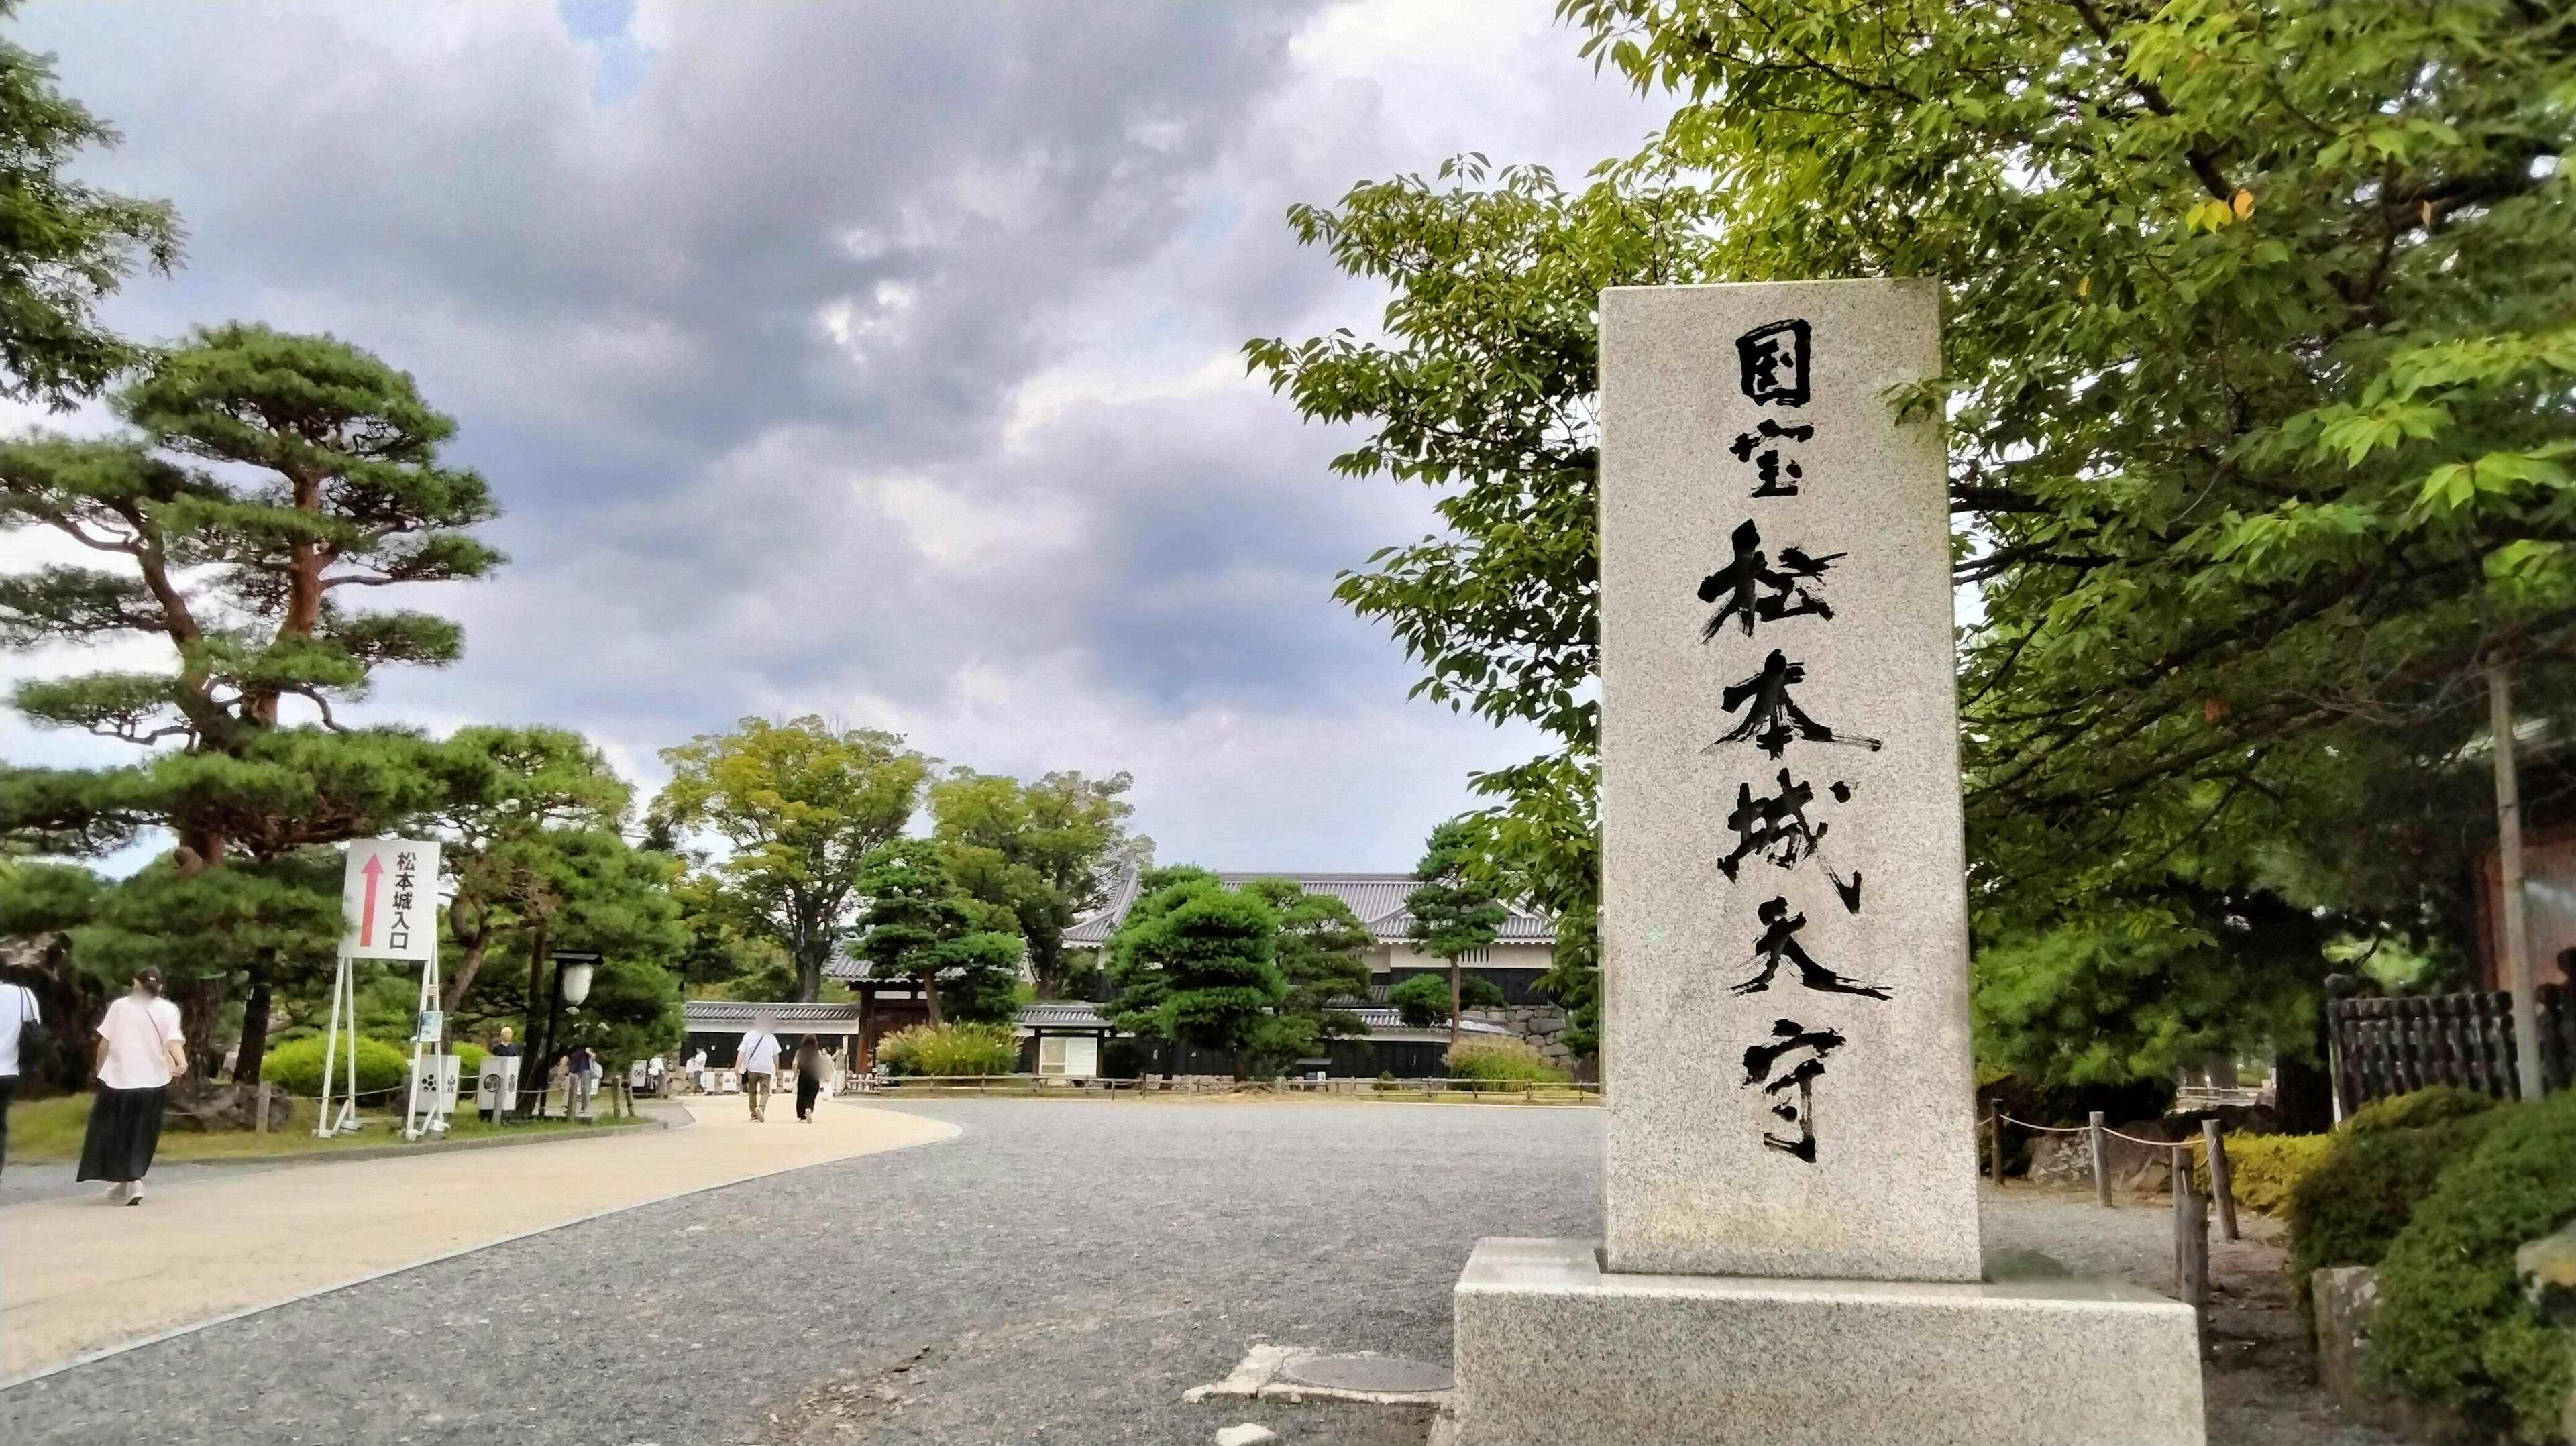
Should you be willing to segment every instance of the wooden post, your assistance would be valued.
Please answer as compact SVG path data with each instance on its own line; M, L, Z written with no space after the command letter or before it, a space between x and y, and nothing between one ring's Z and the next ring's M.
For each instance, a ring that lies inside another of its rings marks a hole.
M255 1135L266 1135L270 1128L271 1082L262 1078L257 1084L255 1100Z
M2522 822L2520 816L2510 682L2502 666L2490 666L2486 671L2491 703L2492 762L2499 840L2499 888L2501 906L2500 971L2511 998L2518 1095L2523 1101L2539 1100L2543 1091L2535 986L2525 914Z
M2088 1120L2091 1164L2098 1205L2102 1208L2115 1208L2108 1168L2104 1113L2098 1110L2090 1112Z
M1999 1106L1992 1117L1991 1141L1993 1181L1997 1188L2003 1188L2006 1183L2006 1155L2005 1122L2002 1110Z
M2240 1239L2232 1190L2232 1168L2228 1159L2219 1122L2213 1119L2203 1121L2203 1133L2211 1180L2211 1198L2215 1202L2222 1239L2232 1242Z
M2193 1187L2188 1148L2178 1143L2169 1148L2174 1208L2175 1248L2178 1299L2198 1310L2208 1304L2207 1206Z

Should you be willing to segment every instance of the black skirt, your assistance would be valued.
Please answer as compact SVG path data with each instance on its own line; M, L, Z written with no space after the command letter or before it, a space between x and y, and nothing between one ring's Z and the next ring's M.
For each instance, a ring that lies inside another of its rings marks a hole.
M142 1179L149 1170L157 1148L168 1091L166 1086L135 1089L112 1089L102 1085L96 1088L77 1179L130 1182Z
M823 1080L819 1075L799 1069L797 1076L797 1112L800 1118L809 1114L823 1086Z

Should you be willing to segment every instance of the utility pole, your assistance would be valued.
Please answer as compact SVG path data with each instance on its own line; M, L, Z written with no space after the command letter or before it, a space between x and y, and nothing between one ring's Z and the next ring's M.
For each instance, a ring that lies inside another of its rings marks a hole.
M2498 960L2510 988L2519 1097L2530 1102L2540 1099L2543 1089L2535 987L2526 927L2522 849L2523 831L2520 817L2510 681L2502 664L2490 664L2486 670L2491 708L2491 730L2494 738L2493 771L2499 834L2499 888L2501 896L2501 933Z

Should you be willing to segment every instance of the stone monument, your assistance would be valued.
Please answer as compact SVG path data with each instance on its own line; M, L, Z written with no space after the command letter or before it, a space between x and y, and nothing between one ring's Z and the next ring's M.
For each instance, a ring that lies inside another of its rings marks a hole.
M1900 420L1891 393L1939 374L1938 289L1929 282L1857 281L1610 289L1601 304L1603 1076L1608 1103L1605 1240L1481 1240L1456 1290L1457 1440L1464 1446L1897 1443L2200 1445L2203 1435L2196 1320L2189 1307L2119 1281L1985 1282L1980 1251L1946 474L1937 423Z

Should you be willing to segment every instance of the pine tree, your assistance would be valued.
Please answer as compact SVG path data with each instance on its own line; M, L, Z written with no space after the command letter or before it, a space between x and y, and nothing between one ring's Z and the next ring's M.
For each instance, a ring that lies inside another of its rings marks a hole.
M133 432L104 440L35 435L0 445L0 534L47 528L115 561L113 568L50 563L0 577L0 642L19 646L157 639L172 659L162 671L107 671L20 683L12 701L30 720L134 743L152 751L123 768L0 771L0 829L53 851L101 854L155 828L173 835L168 872L187 881L236 859L272 866L304 849L377 832L439 804L490 790L491 761L395 727L350 728L334 708L361 696L382 664L444 665L459 655L460 630L432 614L349 609L346 589L480 578L503 559L465 530L497 515L482 478L437 458L455 423L425 404L409 376L338 340L236 324L202 330L153 362L112 404ZM126 911L125 928L184 938L191 910L154 882L136 881L168 907ZM182 1004L201 1019L215 1009L230 968L211 962L183 976ZM246 963L254 1014L265 1014L279 961L259 954ZM239 1069L255 1078L260 1040L245 1038Z
M1407 896L1408 936L1420 952L1442 959L1448 965L1450 1049L1455 1050L1460 1040L1465 994L1461 961L1465 955L1484 951L1494 943L1509 913L1472 869L1478 858L1481 835L1469 821L1451 820L1434 828L1414 875L1421 885Z
M1023 945L1008 910L969 898L948 873L942 847L929 840L905 839L873 849L861 862L856 888L868 900L850 956L867 964L871 978L913 978L923 987L931 1024L940 1024L950 1017L970 1022L998 1022L1011 1016Z

